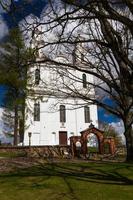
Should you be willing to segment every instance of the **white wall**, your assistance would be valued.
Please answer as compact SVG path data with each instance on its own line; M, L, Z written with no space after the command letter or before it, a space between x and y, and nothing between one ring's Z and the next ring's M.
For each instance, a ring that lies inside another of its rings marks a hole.
M68 137L68 145L69 143L69 137L72 136L72 132L76 135L80 135L80 131L84 130L84 129L88 128L90 123L85 123L84 116L84 109L83 107L81 108L69 110L71 106L70 105L66 105L66 124L65 122L63 127L61 122L60 124L59 108L59 104L55 106L54 103L57 103L56 99L52 98L49 98L47 102L42 103L41 101L40 104L40 121L34 121L33 118L33 113L27 113L27 119L26 124L28 128L26 129L25 134L24 141L24 145L28 145L29 141L28 132L32 132L31 141L31 145L54 145L59 144L59 131L67 131ZM98 126L97 115L97 107L94 105L90 105L90 117L92 122L96 127ZM62 100L62 104L69 103L74 103L74 101L72 100ZM31 109L33 110L34 101L30 101ZM52 107L53 105L53 109L52 111Z
M84 73L73 70L68 70L67 67L62 68L64 67L56 66L60 68L55 68L55 66L50 66L44 65L40 67L40 74L41 78L39 86L34 85L35 79L34 74L35 76L35 69L38 67L32 67L29 72L31 76L31 79L29 83L29 88L31 87L35 92L36 96L30 96L30 98L27 98L27 104L30 109L26 114L27 115L26 120L26 127L24 138L24 145L29 145L29 139L28 132L32 132L31 141L31 145L54 145L59 144L59 131L67 131L68 141L69 145L69 138L74 132L74 135L80 135L80 132L89 127L89 123L85 123L84 111L84 107L80 106L86 103L82 100L69 98L65 99L66 97L64 93L64 97L59 97L60 93L57 89L63 90L68 92L65 86L63 89L63 82L73 90L76 88L81 94L88 95L95 95L94 89L89 87L89 84L87 88L83 88L82 75ZM41 93L43 98L42 101L36 98L36 102L40 102L40 121L33 121L33 115L35 99L39 93L37 92ZM98 128L97 105L89 105L90 109L90 114L91 122ZM59 107L61 105L66 105L66 122L63 127L61 123L60 124ZM56 61L69 62L63 57L57 57ZM86 74L88 80L93 82L93 76ZM52 96L47 94L52 91ZM74 74L74 80L71 79ZM56 73L59 69L59 74Z

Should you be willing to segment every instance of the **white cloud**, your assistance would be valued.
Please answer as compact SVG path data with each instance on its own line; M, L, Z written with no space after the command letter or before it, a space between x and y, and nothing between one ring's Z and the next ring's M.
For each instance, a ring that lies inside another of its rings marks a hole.
M124 133L124 126L122 120L118 122L113 122L109 124L113 127L114 127L114 128L119 135L120 136L121 136L124 143L125 143L125 137L123 133Z
M3 131L2 133L3 126L2 117L3 110L4 109L0 108L0 139L3 135Z
M120 122L111 122L110 125L115 128L116 131L120 134L122 134L124 131L124 126L122 121L118 121Z
M3 108L0 108L0 120L2 115L3 111Z
M12 140L14 139L10 137L7 137L5 134L4 136L3 129L3 125L4 125L2 120L2 116L4 109L2 108L0 108L0 141L3 143L8 143L12 144L14 142Z
M6 35L8 34L8 28L1 15L0 17L0 39L1 39Z

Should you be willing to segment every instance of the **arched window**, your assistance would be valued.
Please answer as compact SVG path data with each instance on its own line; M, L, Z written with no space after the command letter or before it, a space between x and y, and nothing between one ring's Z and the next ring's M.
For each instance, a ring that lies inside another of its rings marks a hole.
M38 85L39 85L40 79L40 69L36 69L35 72L35 84Z
M85 105L84 110L85 123L90 123L90 109L87 105L86 107Z
M34 106L34 121L40 121L40 103L35 103Z
M60 122L64 123L65 121L66 123L66 109L64 105L60 105Z
M87 81L86 74L82 74L83 86L83 88L86 88L87 86Z

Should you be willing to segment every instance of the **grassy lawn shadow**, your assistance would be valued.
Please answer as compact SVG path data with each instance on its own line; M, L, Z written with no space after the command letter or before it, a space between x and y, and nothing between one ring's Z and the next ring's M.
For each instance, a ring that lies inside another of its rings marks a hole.
M26 191L28 194L28 191L36 191L42 192L45 188L45 194L49 193L48 198L50 200L54 199L61 200L61 199L66 200L70 199L77 200L85 200L85 191L87 196L88 194L87 186L88 188L92 187L94 191L98 189L94 187L100 186L101 189L112 187L116 190L117 188L124 187L128 187L133 186L133 164L119 163L83 163L80 162L76 163L42 163L36 166L31 167L26 169L18 169L13 172L9 173L1 174L0 177L0 184L5 184L6 180L9 182L7 183L11 185L15 188L19 188L19 191ZM36 200L43 200L41 197ZM82 190L84 191L84 194L81 194ZM98 199L105 199L102 197ZM77 194L80 193L80 195ZM49 196L54 196L52 197ZM123 199L125 198L120 198Z

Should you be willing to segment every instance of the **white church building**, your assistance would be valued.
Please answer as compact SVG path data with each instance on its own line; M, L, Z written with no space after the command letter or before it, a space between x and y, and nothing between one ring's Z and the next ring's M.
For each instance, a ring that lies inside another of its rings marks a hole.
M24 138L23 145L66 145L70 142L69 138L72 136L80 136L80 132L89 127L92 122L95 127L99 127L98 126L97 106L89 102L89 103L84 101L78 97L78 93L85 95L89 93L89 95L95 96L95 90L87 84L88 80L93 82L94 80L93 76L67 67L69 60L60 54L56 57L55 62L62 62L67 64L65 66L55 65L50 65L47 63L32 67L29 73L32 74L31 78L28 84L29 90L29 97L26 102L26 121ZM83 61L83 54L78 53L78 59L73 61L78 63ZM75 89L77 91L77 95L72 93ZM85 69L85 64L83 66ZM73 57L73 55L70 56Z

